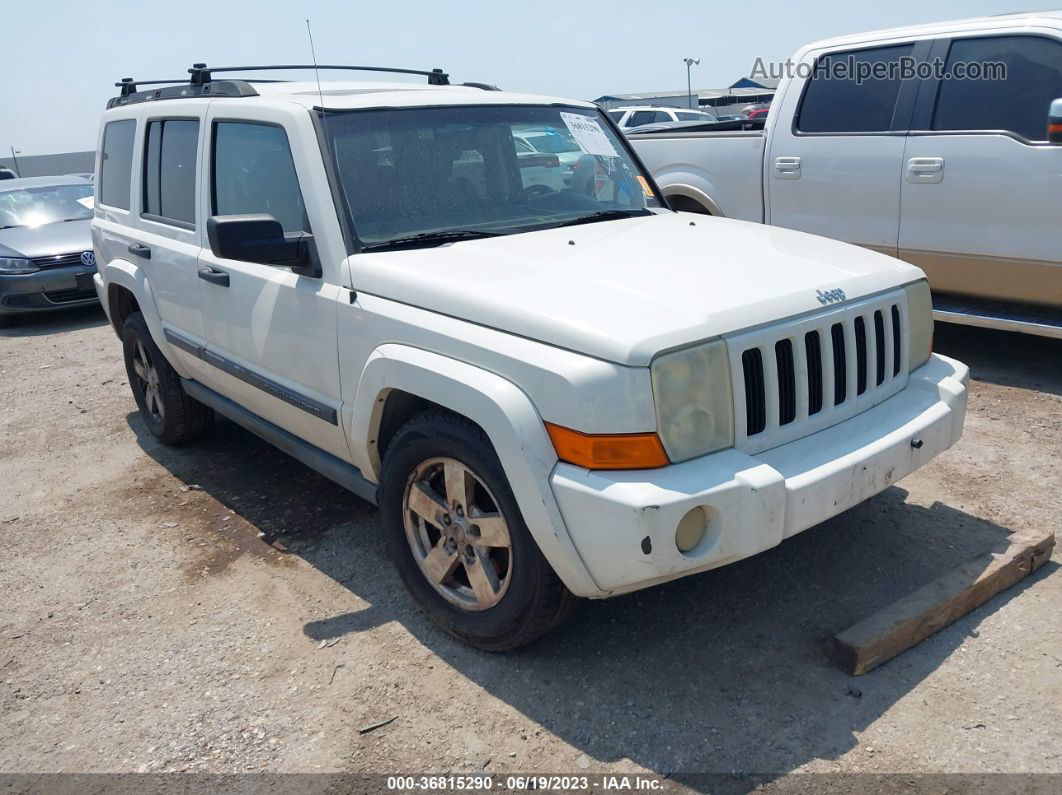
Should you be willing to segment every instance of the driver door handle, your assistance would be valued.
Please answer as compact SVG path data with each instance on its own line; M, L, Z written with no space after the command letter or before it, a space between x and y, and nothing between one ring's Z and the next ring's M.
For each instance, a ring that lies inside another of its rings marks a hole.
M228 287L230 282L229 273L223 270L208 266L199 268L198 273L199 278L219 286Z

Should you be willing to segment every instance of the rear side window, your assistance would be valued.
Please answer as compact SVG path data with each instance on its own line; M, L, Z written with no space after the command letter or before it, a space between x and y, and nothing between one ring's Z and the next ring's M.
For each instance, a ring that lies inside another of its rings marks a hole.
M1054 40L1032 36L1005 36L998 37L955 40L950 47L943 80L940 85L932 129L944 131L1009 131L1031 141L1046 141L1047 121L1050 102L1062 96L1062 44ZM963 80L957 76L961 69L967 76Z
M653 123L656 113L653 111L637 111L632 114L627 123L626 127L635 127L651 123Z
M217 122L214 128L213 195L214 213L218 215L268 213L278 220L286 233L310 231L308 220L286 132L278 126L240 122Z
M175 221L182 225L195 225L195 188L199 122L195 120L168 119L151 121L148 125L145 147L143 213L167 221Z
M893 118L901 85L900 72L901 59L911 56L913 44L825 55L819 59L807 83L797 118L797 130L807 133L828 133L887 132L893 128Z
M129 119L109 123L105 125L101 159L100 185L97 186L101 204L128 210L130 206L130 186L133 150L133 142L136 126L135 120Z
M625 112L626 111L620 110L615 110L611 111L608 111L608 115L617 123L621 120Z

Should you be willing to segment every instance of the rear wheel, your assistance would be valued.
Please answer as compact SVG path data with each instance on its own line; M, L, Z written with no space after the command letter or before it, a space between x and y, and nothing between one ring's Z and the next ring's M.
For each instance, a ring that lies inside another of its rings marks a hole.
M529 643L561 621L575 601L540 552L522 518L495 452L481 430L469 421L445 411L435 410L419 415L399 430L387 448L381 473L380 506L391 554L407 588L437 625L481 650L504 651Z
M213 411L187 395L180 383L180 378L155 344L140 312L133 312L125 320L122 333L125 363L129 382L142 419L150 431L165 444L177 445L193 440L201 435L212 423Z

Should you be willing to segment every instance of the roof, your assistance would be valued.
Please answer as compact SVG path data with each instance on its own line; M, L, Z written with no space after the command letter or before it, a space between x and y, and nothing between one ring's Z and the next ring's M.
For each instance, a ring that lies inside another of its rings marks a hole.
M820 40L806 46L802 50L810 50L839 45L854 44L869 41L939 35L967 30L977 30L989 27L1018 27L1044 21L1054 28L1062 25L1062 9L1009 13L992 16L965 18L925 24L892 28L847 35Z
M0 192L16 189L23 189L37 187L45 187L63 185L92 185L88 179L72 175L61 175L59 176L52 176L19 178L0 181Z
M178 91L182 96L162 96L149 102L177 101L184 96L203 96L219 101L256 102L278 100L297 103L309 108L336 110L381 107L410 107L431 105L559 104L591 108L593 103L566 98L493 90L471 85L428 85L421 82L321 80L279 81L231 80L227 79L213 82L217 90L209 94L195 91L195 87L177 85L167 90L171 93ZM240 94L220 93L223 85L229 87L238 86ZM133 107L144 102L142 97L139 102L117 103L114 108Z
M731 89L744 88L757 88L771 90L776 90L781 80L777 78L750 76L741 78L730 86Z

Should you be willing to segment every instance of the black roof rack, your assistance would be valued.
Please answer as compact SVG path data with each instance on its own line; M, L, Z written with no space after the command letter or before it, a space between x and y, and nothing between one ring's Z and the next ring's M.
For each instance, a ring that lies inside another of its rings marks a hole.
M427 77L429 85L449 85L449 75L441 69L419 70L400 68L345 65L315 65L311 64L259 65L228 67L209 67L204 63L195 63L188 71L190 75L188 79L142 80L127 77L113 85L121 89L119 96L110 98L107 108L138 102L200 96L257 96L252 83L279 82L283 81L264 79L214 81L213 73L247 72L252 71L327 70L366 71L420 75ZM140 90L140 86L165 86L158 89ZM485 84L465 84L485 88Z

